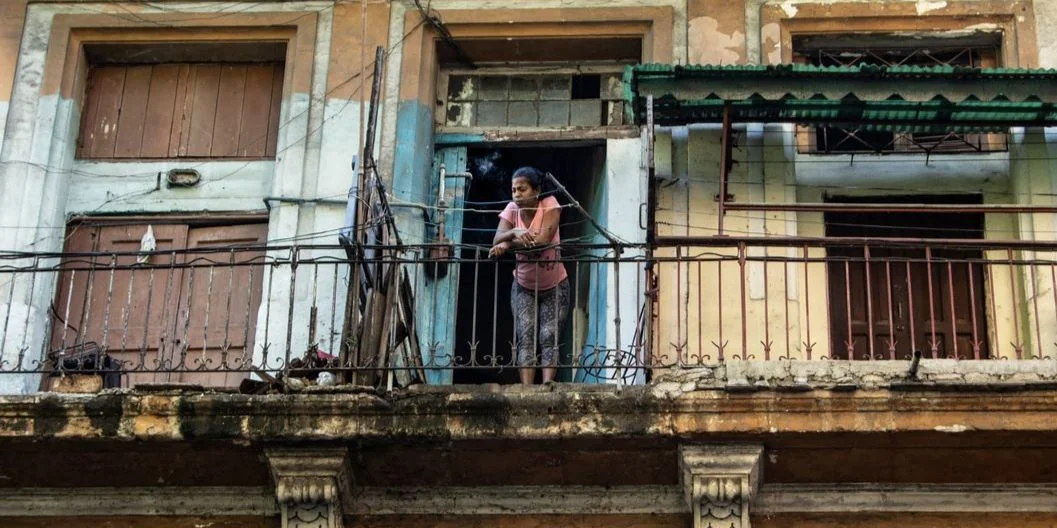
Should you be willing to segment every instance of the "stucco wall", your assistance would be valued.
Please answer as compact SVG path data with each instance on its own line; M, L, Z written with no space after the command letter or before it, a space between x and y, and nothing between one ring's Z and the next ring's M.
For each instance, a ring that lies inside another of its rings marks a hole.
M659 319L654 344L660 361L716 361L722 351L723 357L818 358L831 356L826 266L772 263L746 262L743 281L735 248L682 248L681 255L708 253L728 261L660 266ZM728 192L739 202L821 202L825 191L861 195L952 193L983 193L985 203L1053 204L1051 135L1040 130L1014 132L1008 153L972 155L830 156L800 153L794 126L736 127L737 144ZM1001 59L1005 65L1044 66L1053 60L1052 32L1040 29L1057 15L1052 6L1013 1L885 2L748 0L737 4L700 0L688 4L688 57L692 63L782 63L791 57L790 34L797 32L832 33L851 31L897 32L912 36L976 30L1003 32ZM716 126L693 126L660 131L657 136L658 235L712 235L717 233L720 153L720 134ZM1046 356L1055 337L1053 287L1048 266L1039 266L1033 278L1024 266L1014 270L996 263L975 286L990 291L981 333L986 332L994 355L1011 358L1022 356ZM724 233L733 236L823 236L823 213L801 213L728 211L724 216ZM1053 214L988 214L984 237L992 239L1054 240ZM768 257L819 258L826 254L819 249L767 248ZM986 259L999 263L1009 258L1005 251L985 252ZM1053 258L1043 254L1014 253L1014 258ZM764 256L764 248L748 248L747 258ZM676 256L674 250L661 250L659 256ZM746 299L744 316L741 303L743 286Z
M181 13L164 6L40 2L30 5L22 47L17 51L21 1L4 3L0 51L0 111L7 120L0 172L0 248L10 250L61 251L66 221L72 215L182 212L209 214L235 212L267 215L270 240L286 243L336 243L336 229L344 225L345 205L281 203L266 212L264 197L344 199L353 178L351 159L362 139L362 101L369 97L370 77L374 46L387 42L389 11L387 2L342 2L304 1L233 6L229 3L188 4ZM117 27L148 28L163 34L156 39L180 42L183 29L203 27L223 40L225 28L240 27L252 31L295 27L296 36L288 43L287 72L275 161L231 161L185 160L117 163L73 160L80 119L80 95L72 79L77 70L76 49L69 37L82 28L104 31ZM53 283L18 276L14 288L3 287L7 334L2 357L11 365L21 349L32 362L40 352L48 324L44 310L53 296ZM157 185L160 172L189 166L203 173L202 183L191 189L172 189ZM286 313L290 276L281 270L263 280L279 287L263 303L264 309ZM306 300L314 290L333 291L334 282L344 280L343 272L322 274L317 280L299 282L295 297ZM0 392L25 392L36 387L35 376L4 375L0 380ZM285 341L286 326L271 324L266 334L260 324L257 343ZM332 336L330 311L324 308L318 335ZM4 72L16 78L9 113ZM307 341L307 324L294 331L298 340ZM336 303L320 303L341 313L343 297Z

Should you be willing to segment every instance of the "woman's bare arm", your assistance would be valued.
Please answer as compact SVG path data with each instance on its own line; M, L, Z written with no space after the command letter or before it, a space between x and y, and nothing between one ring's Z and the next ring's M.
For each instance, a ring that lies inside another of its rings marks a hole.
M505 242L511 243L513 247L519 249L525 246L524 240L522 240L525 230L516 228L511 225L509 221L501 219L495 235L493 239L493 246Z
M549 245L554 236L557 231L560 220L560 215L561 211L560 207L553 207L545 210L541 228L539 233L535 235L533 241L536 246L544 245Z

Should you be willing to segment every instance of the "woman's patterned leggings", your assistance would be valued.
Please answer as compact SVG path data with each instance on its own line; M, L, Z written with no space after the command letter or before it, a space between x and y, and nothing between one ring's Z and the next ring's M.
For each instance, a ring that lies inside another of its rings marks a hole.
M519 366L556 366L559 356L559 340L564 323L569 311L570 291L569 280L565 279L556 286L548 290L538 291L525 288L513 281L511 296L511 304L514 317L517 357ZM540 346L540 363L536 362L536 339L538 335Z

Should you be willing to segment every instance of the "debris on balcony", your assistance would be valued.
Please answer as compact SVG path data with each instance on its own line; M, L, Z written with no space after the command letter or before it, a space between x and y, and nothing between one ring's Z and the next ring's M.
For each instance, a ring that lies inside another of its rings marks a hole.
M56 392L81 393L94 393L106 388L115 388L121 385L122 370L124 362L117 360L101 350L96 342L86 342L54 351L48 354L48 363L50 367L50 375L47 379L46 385L49 390Z

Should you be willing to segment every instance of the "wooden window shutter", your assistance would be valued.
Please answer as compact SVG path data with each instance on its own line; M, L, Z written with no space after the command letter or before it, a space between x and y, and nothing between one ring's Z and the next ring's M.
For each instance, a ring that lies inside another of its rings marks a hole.
M79 159L121 159L214 158L268 159L275 157L284 68L281 62L245 63L120 64L93 66L89 72L77 153Z

